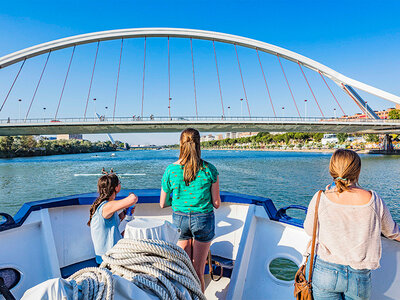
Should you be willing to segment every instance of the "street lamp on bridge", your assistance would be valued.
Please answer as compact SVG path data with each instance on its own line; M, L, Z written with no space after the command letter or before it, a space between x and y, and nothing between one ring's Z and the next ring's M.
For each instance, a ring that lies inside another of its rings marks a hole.
M334 108L334 118L336 119L337 118L336 113L336 108Z
M46 107L43 107L43 121L45 121L45 117Z
M94 113L96 117L96 98L93 98L94 108Z
M243 98L240 99L241 107L241 117L243 117Z
M305 106L305 120L307 117L307 99L304 100Z
M227 109L228 107L228 117L230 117L230 108L232 107L228 106Z
M108 109L108 106L105 107L106 112L105 110L105 116L103 117L106 117Z
M285 115L284 111L285 107L282 107L282 117L285 117Z
M19 120L21 120L21 105L22 99L18 99L19 107Z

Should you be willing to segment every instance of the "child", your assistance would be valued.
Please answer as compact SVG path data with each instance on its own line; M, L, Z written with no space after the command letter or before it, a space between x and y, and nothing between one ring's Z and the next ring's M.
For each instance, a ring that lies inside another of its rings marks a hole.
M115 200L116 196L121 190L121 184L117 175L115 174L108 174L100 177L98 181L98 189L99 197L95 200L90 209L90 218L87 224L90 228L96 256L96 262L101 264L102 260L101 256L105 254L108 250L114 246L122 236L118 228L120 222L125 216L124 212L119 215L117 212L122 209L125 209L137 203L138 197L133 193L121 200Z

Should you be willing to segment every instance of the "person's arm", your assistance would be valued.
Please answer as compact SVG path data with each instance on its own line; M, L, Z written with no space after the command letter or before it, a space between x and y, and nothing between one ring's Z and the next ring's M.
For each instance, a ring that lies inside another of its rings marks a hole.
M212 205L213 203L214 208L218 209L220 207L221 203L220 195L219 182L219 176L217 176L217 181L212 184L211 189Z
M307 234L307 235L312 236L313 227L315 211L316 197L317 199L318 191L313 197L310 202L307 210L307 214L303 225L304 227L304 229Z
M398 224L394 221L388 208L383 200L381 198L381 202L383 211L381 221L381 228L382 234L386 237L400 242L400 232Z
M168 206L167 204L167 200L169 200L169 194L166 193L163 189L164 188L161 188L160 199L160 207L163 208L167 207Z
M110 201L105 204L102 211L102 216L106 219L107 219L111 218L113 214L119 210L127 208L137 203L138 199L136 195L132 193L127 197L123 199L119 200Z

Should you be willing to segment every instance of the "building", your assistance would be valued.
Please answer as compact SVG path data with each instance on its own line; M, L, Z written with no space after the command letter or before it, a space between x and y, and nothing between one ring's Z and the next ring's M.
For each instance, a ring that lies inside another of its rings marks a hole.
M215 136L215 140L220 140L224 139L223 134L218 134Z
M83 138L82 134L61 134L57 135L57 140L82 140Z
M240 138L245 137L249 137L254 136L258 134L258 132L242 132L238 134L240 135L239 136Z
M237 138L248 137L253 136L258 134L258 132L227 132L226 134L226 138Z
M212 141L215 140L215 136L214 136L211 134L203 136L200 138L200 142Z
M395 108L389 108L385 110L381 111L374 111L379 118L382 119L388 119L389 117L389 112L396 109L400 109L400 104L396 104ZM357 114L350 116L344 116L341 118L352 119L365 119L366 117L365 113L357 113Z

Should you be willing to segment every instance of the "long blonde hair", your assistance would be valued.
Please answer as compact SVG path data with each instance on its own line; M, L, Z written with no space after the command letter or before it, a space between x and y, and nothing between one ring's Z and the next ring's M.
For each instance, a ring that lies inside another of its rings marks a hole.
M180 141L180 154L179 156L180 164L184 166L184 180L187 187L190 183L190 182L194 181L199 170L202 168L203 162L201 158L200 141L200 134L198 130L192 128L188 128L181 132Z
M359 176L361 169L361 160L358 154L352 150L342 149L337 149L333 154L331 158L329 167L329 171L335 182L337 191L341 193L348 190L350 185L358 182Z

